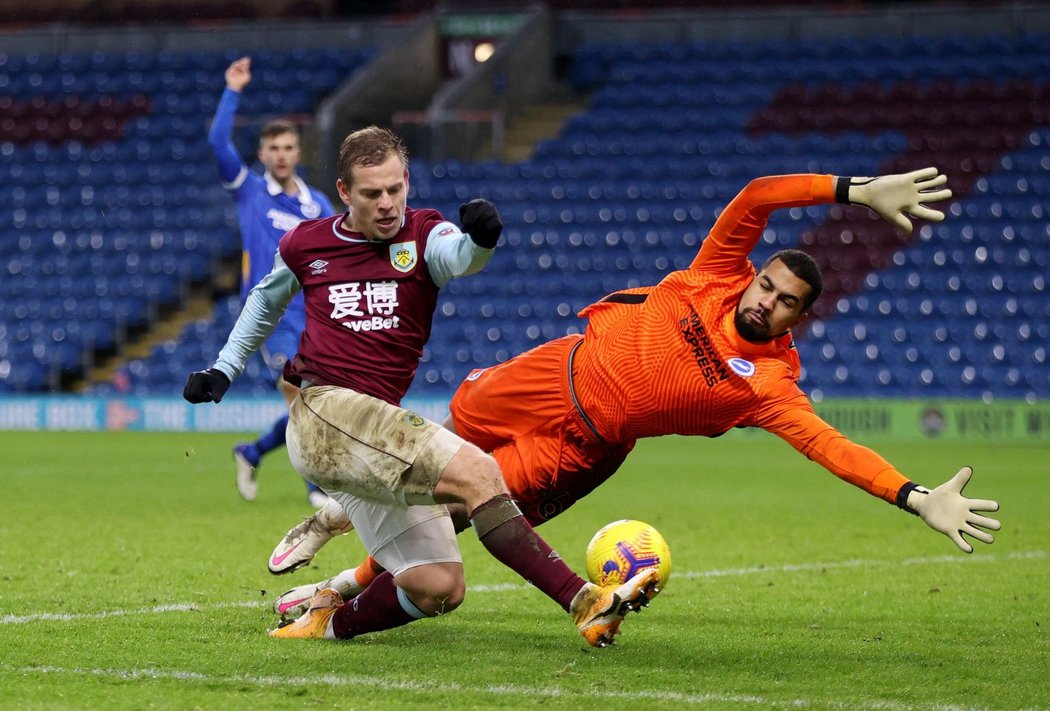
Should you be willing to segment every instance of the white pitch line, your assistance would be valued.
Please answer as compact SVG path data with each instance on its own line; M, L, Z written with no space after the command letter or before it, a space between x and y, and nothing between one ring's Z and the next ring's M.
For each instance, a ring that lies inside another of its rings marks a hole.
M38 621L69 621L107 618L143 614L152 614L168 612L177 612L200 611L205 609L251 607L258 607L259 602L240 601L239 602L197 603L179 603L132 609L122 609L89 613L41 613L18 616L10 614L0 617L0 624L21 624Z
M738 576L771 573L811 572L832 569L889 566L903 566L953 564L966 564L1041 559L1047 556L1046 551L1036 551L1016 552L1003 555L989 554L973 556L955 555L905 559L900 561L865 559L855 559L831 562L775 565L767 566L761 565L741 568L701 571L687 571L674 577L683 577L689 579Z
M1010 553L1005 555L987 554L976 556L950 555L899 560L855 559L818 563L789 564L701 571L687 571L675 574L676 579L694 579L742 576L769 573L788 573L864 567L991 563L1008 561L1044 559L1048 555L1043 550ZM233 602L199 603L178 603L133 609L122 609L90 613L41 613L22 615L8 614L0 618L0 625L22 624L40 621L60 621L64 622L134 615L174 612L203 611L209 609L269 607L269 601L238 601ZM500 584L468 586L469 592L476 593L503 592L532 588L528 583L504 583Z
M871 711L910 711L914 709L927 709L931 711L987 711L987 707L961 706L950 704L919 704L879 700L857 700L841 701L798 698L784 700L748 694L717 693L713 692L693 693L653 690L627 691L584 689L568 689L556 686L535 687L510 684L473 685L450 682L423 682L378 679L370 676L312 675L281 676L273 675L217 675L181 670L133 669L91 669L48 666L11 666L0 664L0 673L88 676L129 680L170 680L196 682L212 685L220 683L261 687L322 686L346 687L384 692L397 691L439 693L471 693L502 697L573 699L587 699L589 706L594 698L633 702L659 702L702 706L714 703L747 706L791 708L826 708Z

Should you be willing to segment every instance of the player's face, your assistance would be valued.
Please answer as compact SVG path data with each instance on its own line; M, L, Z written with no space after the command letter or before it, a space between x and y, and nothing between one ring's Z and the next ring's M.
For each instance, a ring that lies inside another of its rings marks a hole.
M781 260L777 259L757 274L742 296L735 315L736 328L744 339L754 342L766 342L782 334L805 319L803 301L810 293L809 285L793 273Z
M294 175L296 168L300 161L300 149L298 137L295 133L288 132L261 139L258 153L258 158L265 168L277 181L285 181Z
M336 182L341 199L350 209L346 222L348 229L362 234L370 240L389 240L399 232L405 214L409 174L397 155L392 154L384 163L374 166L353 166L351 170L352 183L348 185L341 179Z

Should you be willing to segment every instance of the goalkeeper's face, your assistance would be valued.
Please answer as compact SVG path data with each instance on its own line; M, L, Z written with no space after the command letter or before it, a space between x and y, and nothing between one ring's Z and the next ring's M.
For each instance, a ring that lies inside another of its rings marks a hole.
M796 275L778 258L765 267L754 279L743 293L735 315L735 325L741 336L748 341L759 343L767 342L781 335L804 320L806 316L804 303L810 291L810 286Z

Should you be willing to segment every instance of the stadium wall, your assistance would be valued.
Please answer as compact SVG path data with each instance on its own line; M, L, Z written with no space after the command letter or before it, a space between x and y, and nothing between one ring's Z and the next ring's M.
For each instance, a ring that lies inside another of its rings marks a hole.
M35 53L42 54L106 52L169 52L222 51L232 47L244 52L265 50L282 51L303 47L324 48L362 48L396 44L411 27L411 23L402 18L334 22L292 21L226 22L196 27L179 25L71 26L60 24L24 27L0 24L0 45L6 54Z
M226 432L258 431L271 427L275 419L288 411L283 399L276 397L226 397L218 407L205 405L194 406L177 397L99 397L64 395L0 397L0 430L51 431L181 431ZM406 407L431 420L443 421L448 413L447 400L421 399L403 403Z
M26 396L0 399L0 430L153 431L196 431L229 432L257 431L267 427L286 410L282 399L276 397L258 398L228 397L217 407L205 405L193 406L176 397L136 398L101 398L66 396ZM818 413L848 436L855 438L884 438L902 441L981 441L991 443L1027 443L1044 445L1050 441L1050 403L1035 404L1016 401L984 401L964 399L922 400L867 399L834 399L815 404ZM438 398L417 398L404 401L405 407L433 421L443 421L448 413L448 401ZM761 430L744 429L731 432L727 436L747 437L757 435Z
M555 54L564 55L586 42L796 39L849 37L1008 33L1025 32L1050 26L1050 4L1035 2L939 3L861 3L844 7L787 6L726 10L637 9L630 11L558 10L550 13ZM7 55L31 52L40 54L137 51L142 52L221 51L232 46L242 50L287 50L299 47L361 47L398 46L414 28L416 17L402 15L361 19L227 21L198 25L171 24L86 26L57 23L45 25L0 25L0 44ZM494 13L509 11L495 8Z
M881 36L898 37L1027 32L1050 25L1050 6L1044 3L1024 2L993 2L974 4L896 2L892 3L860 3L831 7L789 6L694 11L663 9L636 12L614 11L605 12L567 11L558 13L555 28L557 46L563 51L587 42L599 43L671 41L760 41L766 39L827 39Z

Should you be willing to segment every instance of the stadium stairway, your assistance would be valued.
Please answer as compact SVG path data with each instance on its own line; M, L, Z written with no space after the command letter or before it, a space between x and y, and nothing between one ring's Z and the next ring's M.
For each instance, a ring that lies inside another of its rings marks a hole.
M542 141L552 139L558 135L569 117L584 112L587 104L576 101L568 102L543 104L528 107L516 117L506 130L504 142L503 162L512 163L526 162L532 158L537 145Z
M192 324L206 318L213 312L218 295L234 293L238 290L239 276L236 265L231 262L217 274L213 283L206 289L201 289L184 301L178 309L157 320L142 334L131 342L118 349L116 353L86 372L83 379L73 383L69 389L75 392L110 390L120 390L111 386L124 380L122 372L130 361L147 358L163 344L180 338ZM205 366L202 364L193 366L186 373Z

